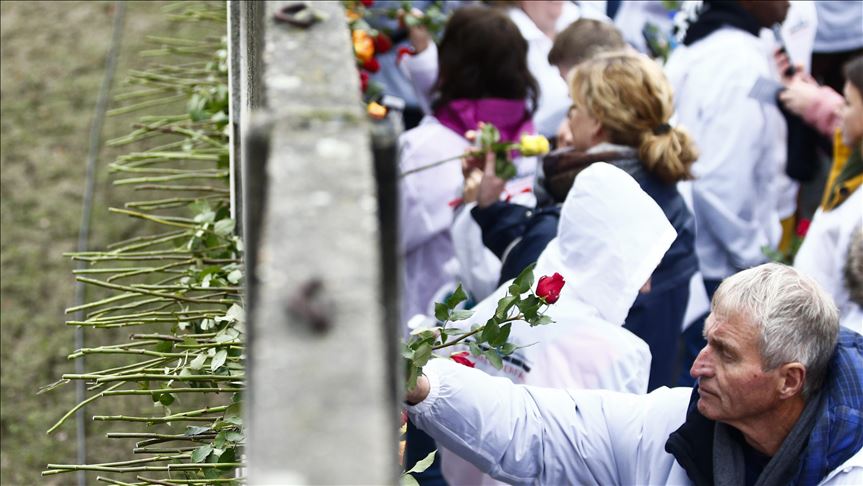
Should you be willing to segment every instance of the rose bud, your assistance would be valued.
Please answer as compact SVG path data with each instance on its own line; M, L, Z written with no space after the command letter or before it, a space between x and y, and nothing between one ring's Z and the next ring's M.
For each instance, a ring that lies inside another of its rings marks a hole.
M554 304L559 298L560 292L565 283L564 278L559 273L555 272L552 276L544 276L539 279L536 290L536 295L547 304Z
M361 4L366 7L370 7L374 4L374 0L361 0Z
M360 75L361 91L364 92L368 89L369 77L368 73L364 72L360 72L359 75Z
M543 135L523 135L520 142L519 149L522 156L531 156L542 155L549 152L550 148L549 142Z
M376 53L385 53L389 51L392 47L392 41L387 35L383 33L379 33L374 39L374 45Z
M797 225L796 232L797 236L801 238L805 237L807 233L811 223L810 219L801 219Z
M380 68L380 64L376 58L372 58L365 61L362 66L364 69L372 73L376 73Z
M457 363L473 368L475 367L475 364L466 357L470 354L467 352L458 352L460 353L455 353L451 355L451 359Z

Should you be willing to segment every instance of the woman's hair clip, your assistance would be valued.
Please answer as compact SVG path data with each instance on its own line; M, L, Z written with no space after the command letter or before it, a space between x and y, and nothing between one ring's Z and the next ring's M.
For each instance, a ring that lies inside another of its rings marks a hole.
M670 132L672 128L668 123L663 123L653 129L653 133L656 135L661 135L666 134Z

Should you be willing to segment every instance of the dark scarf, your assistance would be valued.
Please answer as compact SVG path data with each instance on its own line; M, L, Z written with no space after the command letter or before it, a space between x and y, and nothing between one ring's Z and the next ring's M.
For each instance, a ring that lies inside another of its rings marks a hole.
M748 32L757 37L761 27L756 19L742 8L737 1L706 0L696 20L688 27L683 43L687 46L691 45L725 26L733 27Z
M547 192L555 202L561 203L565 200L577 174L595 162L606 162L616 166L637 179L636 175L644 170L642 165L637 158L637 153L633 150L612 150L610 146L609 149L590 153L577 151L571 148L563 148L555 150L543 157L542 162L543 179L542 184Z

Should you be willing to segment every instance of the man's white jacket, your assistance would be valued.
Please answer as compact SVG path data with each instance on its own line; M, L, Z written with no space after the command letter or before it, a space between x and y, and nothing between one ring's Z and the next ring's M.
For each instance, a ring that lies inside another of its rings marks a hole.
M430 382L430 393L424 401L408 409L412 421L436 440L438 444L455 452L495 478L509 483L554 485L573 484L628 485L691 484L686 472L664 448L668 436L683 424L692 390L688 388L661 388L643 396L603 390L565 390L517 385L505 378L490 377L482 372L442 359L434 359L423 369ZM830 473L820 485L863 484L863 450Z
M696 248L702 273L706 279L722 279L738 271L766 262L762 247L776 247L781 236L779 198L785 180L786 148L784 141L786 129L785 122L775 102L769 102L771 95L757 96L758 92L766 92L773 75L769 63L769 55L760 39L741 30L725 27L692 45L677 47L665 67L666 73L674 89L677 123L690 132L697 144L700 156L693 166L694 180L683 184L692 184L693 210L697 225Z
M623 171L606 163L596 163L579 173L561 209L557 238L553 239L539 257L534 273L537 278L558 273L566 279L558 300L544 312L555 323L532 328L523 320L512 323L509 342L522 347L507 358L502 369L497 370L481 357L475 357L476 367L492 375L504 376L516 383L559 388L584 388L646 393L651 357L647 343L621 326L638 294L676 237L676 233L659 206L642 190L634 179ZM444 477L452 484L493 484L477 471L442 449ZM474 308L475 313L469 320L455 322L456 327L469 331L473 325L481 325L496 311L498 300L506 295L511 281L507 281Z

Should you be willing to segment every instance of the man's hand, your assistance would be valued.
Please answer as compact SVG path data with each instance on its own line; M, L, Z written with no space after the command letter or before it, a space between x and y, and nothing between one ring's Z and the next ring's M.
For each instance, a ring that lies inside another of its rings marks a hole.
M780 100L788 110L800 116L807 112L818 98L819 87L817 83L795 78L779 95Z
M420 375L417 380L416 387L412 390L407 391L405 399L405 402L410 405L416 405L423 401L428 395L430 391L430 385L428 379L425 375Z

